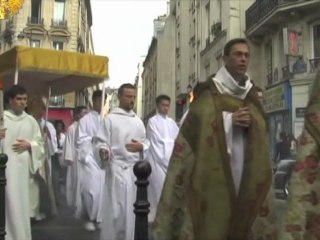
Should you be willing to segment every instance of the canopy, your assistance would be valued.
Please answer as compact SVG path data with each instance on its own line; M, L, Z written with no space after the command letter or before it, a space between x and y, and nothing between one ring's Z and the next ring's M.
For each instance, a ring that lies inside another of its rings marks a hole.
M29 94L47 95L49 87L50 86L52 95L58 95L82 89L99 83L108 78L108 57L73 52L52 50L40 48L33 48L17 46L0 55L0 76L3 80L5 90L15 84L15 76L18 76L18 83L24 86L27 90Z

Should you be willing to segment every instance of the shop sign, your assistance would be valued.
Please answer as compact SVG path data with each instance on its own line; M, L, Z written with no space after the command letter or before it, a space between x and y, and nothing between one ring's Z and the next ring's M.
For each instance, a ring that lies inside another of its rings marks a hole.
M286 92L286 86L284 85L278 85L278 86L268 89L264 92L264 97L263 95L264 101L264 107L266 112L268 113L272 112L285 110L287 109Z

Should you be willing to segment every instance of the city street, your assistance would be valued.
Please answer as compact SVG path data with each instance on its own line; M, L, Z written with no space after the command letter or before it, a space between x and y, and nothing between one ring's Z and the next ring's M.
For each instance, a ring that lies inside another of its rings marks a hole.
M72 215L72 211L66 204L64 200L62 205L59 209L59 215L54 218L53 220L49 221L45 221L38 223L32 224L32 240L70 240L74 239L79 240L99 240L99 231L93 232L88 232L83 229L80 221L76 220Z
M76 220L72 217L72 213L70 208L68 208L65 204L60 208L60 213L54 220L47 222L43 222L34 224L32 228L33 240L70 240L74 239L81 240L99 240L99 231L91 233L84 230L80 224L80 222ZM286 206L286 200L276 200L277 213L279 220L280 220L285 212Z
M277 218L280 223L281 221L281 220L284 215L286 210L287 202L286 200L277 199L276 202L277 214Z

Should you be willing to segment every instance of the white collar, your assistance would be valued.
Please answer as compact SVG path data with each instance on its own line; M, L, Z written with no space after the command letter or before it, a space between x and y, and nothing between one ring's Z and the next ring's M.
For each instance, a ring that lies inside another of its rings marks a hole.
M221 94L226 94L242 99L244 99L252 87L253 85L251 82L250 77L246 72L245 77L246 75L247 79L244 86L239 86L238 82L232 77L225 67L221 67L215 76L212 80L213 80L218 90Z

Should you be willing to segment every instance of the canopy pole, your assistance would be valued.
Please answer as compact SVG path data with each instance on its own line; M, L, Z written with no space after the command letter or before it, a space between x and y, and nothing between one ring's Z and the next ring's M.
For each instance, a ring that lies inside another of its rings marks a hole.
M14 79L14 85L17 85L18 84L19 72L19 65L18 56L17 54L16 61L16 65Z
M104 117L103 113L105 104L105 80L103 81L102 92L102 97L101 110L100 115L101 113L101 117Z
M4 99L3 82L1 78L0 81L0 128L2 129L4 126ZM4 153L3 146L3 140L0 140L0 153Z
M48 88L48 92L46 104L45 117L45 126L47 125L48 117L49 103L49 102L51 95L51 87L49 84Z

